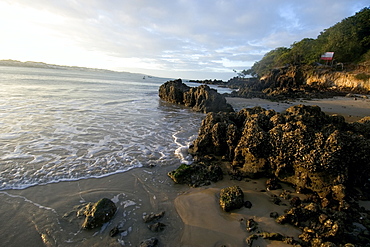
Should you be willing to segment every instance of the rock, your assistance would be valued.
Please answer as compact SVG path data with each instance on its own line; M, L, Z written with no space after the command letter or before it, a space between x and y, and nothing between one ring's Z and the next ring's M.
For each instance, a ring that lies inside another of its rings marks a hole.
M139 247L156 247L158 244L158 239L154 237L152 237L152 238L141 241Z
M276 212L271 212L270 215L270 217L275 219L279 217L279 214Z
M279 184L277 179L275 178L271 178L267 180L266 183L266 189L267 191L279 189L281 188L281 185Z
M163 211L157 214L152 213L148 215L144 215L143 217L143 221L146 223L148 223L159 219L163 217L165 213L165 211Z
M272 202L277 205L280 205L281 201L281 199L274 195L273 195L271 199Z
M234 111L231 105L227 103L225 97L217 92L215 89L211 89L208 85L202 85L195 88L190 88L190 90L184 94L184 105L190 107L194 110L198 112L205 112L203 113L212 112L232 112Z
M184 94L190 90L190 87L183 83L181 79L178 79L173 81L169 81L159 87L159 97L164 100L171 103L182 104L184 104Z
M213 89L206 85L202 85L195 88L188 87L186 84L182 83L182 79L177 79L179 80L169 81L160 86L159 91L159 97L162 99L171 103L181 104L191 108L195 111L207 113L208 112L232 112L234 111L231 105L227 103L225 97L217 92L217 90Z
M256 234L251 234L253 235L248 236L246 240L246 242L247 246L252 247L253 245L254 240L258 239L260 237Z
M296 207L300 205L301 203L301 201L299 197L293 197L290 201L290 205L294 207Z
M116 206L110 199L104 198L95 203L90 203L85 206L82 210L82 214L86 216L84 221L82 225L83 228L87 229L91 229L102 226L105 223L112 219L117 210Z
M164 230L166 225L162 223L158 222L150 225L148 225L148 227L149 229L154 232L159 232Z
M258 224L252 219L248 219L246 222L246 230L249 232L255 231L257 228Z
M119 234L125 231L125 230L118 226L115 226L114 229L113 227L109 233L110 237L114 237Z
M274 100L281 100L303 98L328 98L338 96L357 97L352 93L356 92L362 94L369 94L370 86L362 81L356 78L355 74L351 73L346 73L335 71L326 67L306 65L291 65L283 67L277 68L272 70L260 79L254 78L234 78L228 81L228 87L232 86L239 89L233 92L231 96L251 98L264 98Z
M212 164L201 162L190 165L183 164L175 170L168 173L168 175L175 183L184 184L188 184L189 186L196 187L204 185L208 185L212 182L216 182L223 179L223 173L221 168L216 164Z
M253 234L249 236L246 240L246 242L248 246L252 246L253 245L253 241L259 238L260 237L264 239L266 239L276 241L282 241L287 244L291 244L291 245L295 244L295 240L291 237L287 237L279 233L261 232L262 233Z
M228 212L232 210L241 208L243 206L244 202L244 194L242 190L241 190L239 186L230 186L232 187L228 187L221 190L220 195L219 203L221 207L224 211Z
M282 241L285 239L285 236L284 236L279 233L278 233L263 232L259 234L262 238L271 240Z
M252 203L249 201L245 201L244 203L244 207L249 208L253 207L252 206Z
M119 231L118 227L115 227L111 229L110 234L109 232L110 237L112 237L116 236L119 232Z
M201 157L207 155L213 155L217 157L226 157L231 163L231 174L237 174L237 178L267 176L276 178L276 180L269 180L269 189L278 188L277 180L291 184L301 193L310 191L317 194L324 207L342 204L348 195L348 191L355 187L363 188L363 195L366 195L366 190L370 188L370 162L370 118L365 118L355 123L346 123L341 116L328 116L317 106L296 105L287 109L285 113L278 113L258 107L244 109L236 113L209 113L203 121L199 131L198 137L189 148L189 153L196 157Z

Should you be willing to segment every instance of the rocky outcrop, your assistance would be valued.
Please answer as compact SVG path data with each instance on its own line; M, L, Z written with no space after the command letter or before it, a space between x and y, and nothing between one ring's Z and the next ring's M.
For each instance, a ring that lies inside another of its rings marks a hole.
M195 111L207 113L210 112L232 112L233 108L226 101L225 97L218 93L217 90L213 89L206 85L202 85L198 87L194 88L189 87L183 83L181 79L177 79L179 80L169 81L160 86L159 91L159 97L164 100L171 103L181 104L191 108Z
M308 199L295 204L282 215L276 218L276 222L280 224L289 224L299 228L303 231L299 236L299 238L304 245L302 246L368 246L370 235L369 231L370 227L370 222L368 216L370 212L356 204L348 205L340 211L330 208L323 208L314 197L309 197Z
M264 176L276 178L281 181L291 183L299 192L306 191L313 192L319 196L324 207L334 204L338 207L343 207L350 194L352 197L355 186L362 188L363 197L367 192L365 188L369 188L370 156L370 116L355 123L346 123L342 116L329 116L323 113L318 106L309 106L299 105L288 108L285 113L277 113L272 110L266 110L259 107L244 109L235 113L209 113L203 121L198 137L188 151L197 158L206 155L215 155L231 162L233 172L241 176L253 177Z
M83 228L87 229L91 229L102 226L105 223L112 219L117 210L116 206L110 199L104 198L95 203L89 203L78 212L78 215L82 215L86 216L84 221L82 225Z
M370 92L370 75L363 73L349 73L341 71L330 71L321 69L317 69L312 71L306 71L304 76L306 84L312 86L330 87L334 87L338 89L343 89L347 91L349 90L354 91L358 91L366 93ZM364 74L366 76L360 76Z
M239 90L232 93L232 96L245 97L251 98L252 97L266 98L276 100L281 100L299 98L326 98L334 96L343 96L348 92L362 93L366 94L370 92L370 75L363 73L351 73L343 71L337 71L333 68L328 66L302 66L292 65L285 67L277 68L272 70L265 76L259 80L255 78L245 78L247 79L234 78L228 82L228 86L236 85Z

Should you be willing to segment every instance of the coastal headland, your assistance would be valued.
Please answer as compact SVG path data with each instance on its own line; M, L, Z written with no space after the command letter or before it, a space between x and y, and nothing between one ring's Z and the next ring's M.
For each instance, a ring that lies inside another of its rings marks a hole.
M76 181L54 183L36 186L21 190L1 191L0 196L3 203L0 206L3 213L0 217L3 227L3 245L22 246L26 241L31 246L95 246L99 245L112 246L139 246L144 239L156 238L159 246L248 246L246 241L251 235L254 239L251 246L293 246L288 240L292 238L296 241L300 240L299 236L305 232L308 237L326 229L311 229L307 216L311 205L316 212L311 214L334 229L345 229L345 236L352 236L362 241L366 241L369 218L367 197L359 197L357 189L361 191L364 187L357 188L343 199L351 206L347 209L335 210L339 203L323 208L320 199L302 191L297 192L295 187L288 183L279 181L281 188L267 189L266 183L270 177L250 178L240 176L236 173L229 173L232 163L226 160L216 161L217 156L211 155L206 158L220 165L223 171L223 179L196 187L175 183L167 174L177 169L180 163L162 167L160 166L136 168L129 171L101 178L93 178ZM306 100L297 100L297 104L312 105L321 105L321 110L330 115L337 113L351 115L357 119L345 118L346 122L355 122L369 114L370 104L369 99L358 97L336 97L328 99ZM84 219L75 217L74 207L89 202L96 202L102 198L109 198L117 205L117 211L113 218L103 227L90 230L81 228ZM280 102L254 98L225 97L226 101L235 109L234 115L244 108L260 107L280 113L296 104L291 101ZM244 193L246 201L250 202L249 206L227 212L223 211L218 203L221 189L231 186L239 186ZM166 225L162 231L155 232L147 227L151 224L143 222L143 216L152 213L156 214L165 211L164 215L158 222ZM277 239L269 238L261 233L277 233L288 238L285 243ZM286 215L290 221L283 224L276 222L277 217ZM116 227L121 227L118 235L111 237L109 232ZM323 225L318 221L312 221L312 224ZM247 221L249 226L253 231L247 231ZM342 230L331 234L343 234ZM327 236L333 242L335 237ZM299 219L295 223L290 219ZM346 219L339 225L340 219ZM292 209L291 202L297 209ZM366 174L362 170L358 174ZM302 223L302 217L307 220Z
M187 167L183 165L168 174L175 182L187 184L192 187L211 186L218 180L225 181L224 176L206 176L207 172L214 174L218 165L229 179L239 181L239 185L255 179L265 179L265 184L258 192L263 193L279 190L275 195L269 194L271 204L288 206L283 213L266 210L263 216L251 215L246 218L241 217L236 224L244 226L243 243L247 246L254 246L258 243L264 246L276 241L283 245L320 246L336 246L352 244L364 244L368 242L368 226L369 221L367 209L359 206L359 202L370 199L368 192L368 178L369 163L370 143L368 131L370 127L369 109L370 101L366 95L355 95L346 93L347 97L338 96L314 100L285 98L293 93L283 88L295 86L287 85L279 88L279 97L285 96L283 102L255 98L251 99L228 97L226 102L235 107L236 112L209 112L202 123L197 138L189 149L195 160L194 164ZM189 194L189 202L180 197L175 200L176 207L185 225L189 220L184 211L188 211L199 200L207 200L208 193L215 192L206 204L212 203L219 207L217 200L220 191L204 189L206 193ZM275 226L269 229L259 217L274 218L270 224ZM294 235L292 230L288 234L281 229L288 224L297 228ZM246 189L246 197L252 200L259 197ZM256 227L249 227L250 222L259 222ZM343 91L335 89L336 95L344 94ZM188 237L197 235L191 226L192 230ZM291 188L281 190L283 184ZM208 99L197 94L204 102ZM364 227L360 232L358 226ZM268 88L276 87L276 83ZM332 88L326 91L332 93ZM191 224L202 225L198 222ZM166 92L177 91L172 89ZM268 202L264 207L268 208Z

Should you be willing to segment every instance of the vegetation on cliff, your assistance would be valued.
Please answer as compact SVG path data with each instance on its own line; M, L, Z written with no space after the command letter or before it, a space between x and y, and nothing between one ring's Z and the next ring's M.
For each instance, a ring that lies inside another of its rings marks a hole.
M309 38L305 38L298 42L293 43L289 48L285 47L279 47L269 52L259 61L254 64L251 69L242 71L241 74L261 77L265 75L272 69L290 64L310 64L318 62L322 54L329 51L334 53L334 59L339 63L356 64L365 62L370 63L370 8L366 7L354 15L345 19L331 27L322 31L316 39Z

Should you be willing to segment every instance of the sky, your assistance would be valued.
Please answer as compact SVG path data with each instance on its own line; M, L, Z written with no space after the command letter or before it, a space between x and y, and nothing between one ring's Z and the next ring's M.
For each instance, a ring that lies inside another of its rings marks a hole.
M202 0L21 0L0 0L0 59L7 59L42 62L61 65L88 67L147 74L160 77L194 79L221 79L226 80L237 75L232 70L240 71L249 68L267 52L278 47L288 47L294 42L307 38L315 38L324 30L370 5L370 0Z

